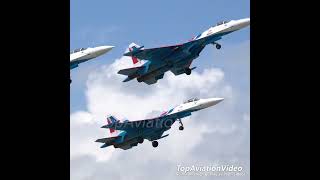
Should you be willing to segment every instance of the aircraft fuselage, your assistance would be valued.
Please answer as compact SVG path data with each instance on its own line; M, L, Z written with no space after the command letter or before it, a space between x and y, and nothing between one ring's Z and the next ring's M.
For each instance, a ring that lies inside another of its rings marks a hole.
M128 149L134 146L137 146L138 144L143 142L143 139L146 139L150 141L154 141L162 138L168 135L162 136L163 132L169 130L174 123L178 120L182 124L181 119L185 117L190 116L192 112L198 111L215 105L224 100L222 98L218 98L200 99L194 98L187 101L163 113L156 119L152 121L142 121L144 122L135 121L137 122L130 125L132 126L136 126L136 128L128 128L128 130L123 130L119 131L118 135L119 137L113 144L115 148Z
M221 45L216 42L223 36L245 27L250 24L250 18L228 21L224 21L210 28L197 36L188 42L178 45L174 47L173 51L165 55L158 59L152 59L148 60L141 66L145 66L147 70L133 75L131 76L129 75L125 82L135 78L137 78L138 83L143 81L149 84L156 83L158 79L162 79L165 72L170 71L176 75L178 75L186 73L187 75L191 74L191 70L193 70L189 68L193 60L197 58L205 47L210 44L216 45L217 50L221 48Z

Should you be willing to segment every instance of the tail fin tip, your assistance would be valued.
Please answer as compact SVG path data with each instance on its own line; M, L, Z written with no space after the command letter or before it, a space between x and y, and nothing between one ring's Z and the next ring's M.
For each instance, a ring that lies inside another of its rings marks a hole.
M131 43L129 46L129 51L131 52L136 50L137 49L141 48L141 46L136 44L137 43ZM141 60L136 57L132 56L132 60L133 64L137 64L139 62L141 62L139 61Z
M110 124L118 122L119 120L115 117L111 115L107 117L107 123ZM116 132L116 130L112 128L109 128L111 134L114 132Z

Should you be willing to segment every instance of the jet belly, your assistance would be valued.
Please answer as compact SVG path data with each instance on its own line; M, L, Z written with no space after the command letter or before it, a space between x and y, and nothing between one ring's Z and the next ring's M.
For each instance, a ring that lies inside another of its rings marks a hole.
M123 142L114 144L115 149L116 148L120 148L126 150L132 148L133 146L137 146L139 139L137 138L132 138L130 139L125 139Z
M113 143L115 144L113 144L115 148L119 148L124 149L124 150L129 149L133 146L136 146L138 142L139 138L138 140L139 135L139 131L134 132L132 131L123 131L124 135L123 138L119 139L118 140Z
M149 79L153 79L153 78L157 80L158 79L162 79L165 72L169 70L169 68L166 63L162 62L160 62L156 64L150 64L148 71L144 74L141 75L136 79L140 82L145 81Z
M165 72L166 72L173 68L181 66L181 64L185 64L184 62L188 60L196 58L197 57L192 57L195 55L193 54L192 54L188 51L180 51L170 55L170 56L158 61L154 61L154 64L151 64L149 68L148 72L140 76L138 79L140 82L151 78L160 79L162 79Z
M171 126L175 123L176 119L177 118L171 118L173 117L168 118L164 117L159 123L154 124L154 126L149 128L146 128L143 133L142 137L145 139L149 139L147 140L152 141L162 138L163 133L171 128Z
M124 140L113 144L115 148L120 148L126 150L138 145L139 141L141 138L150 140L151 141L161 138L163 132L171 128L171 126L175 121L175 119L173 119L169 122L167 123L163 123L167 120L165 118L164 121L160 121L160 123L154 123L152 126L148 127L141 127L134 130L129 131L131 130L126 131L126 135L124 138Z

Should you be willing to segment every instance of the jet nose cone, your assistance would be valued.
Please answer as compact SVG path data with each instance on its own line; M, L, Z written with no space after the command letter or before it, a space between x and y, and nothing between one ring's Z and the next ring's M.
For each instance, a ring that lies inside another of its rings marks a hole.
M240 27L243 28L250 25L250 18L247 18L239 20Z
M114 46L99 46L101 47L97 47L97 51L98 51L100 55L101 53L101 55L106 53L114 48Z
M208 107L213 106L224 100L224 98L209 98L211 99L207 99L205 102L205 106Z

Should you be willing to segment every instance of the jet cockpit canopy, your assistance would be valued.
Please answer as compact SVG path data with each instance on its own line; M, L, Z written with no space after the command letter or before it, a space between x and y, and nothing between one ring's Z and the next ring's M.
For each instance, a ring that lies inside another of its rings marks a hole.
M84 50L88 48L77 48L79 49L75 49L75 50L71 52L74 53L79 52Z
M229 22L231 21L221 21L217 23L216 26L228 23Z
M186 103L197 101L200 99L198 98L192 98L186 101L183 102Z

